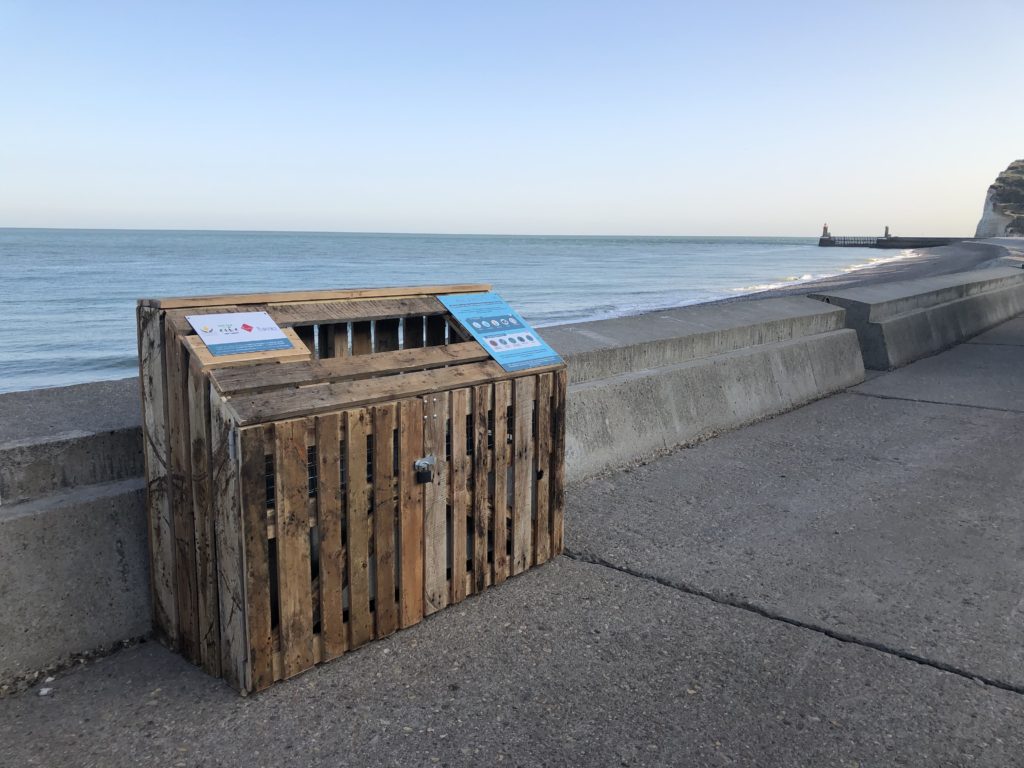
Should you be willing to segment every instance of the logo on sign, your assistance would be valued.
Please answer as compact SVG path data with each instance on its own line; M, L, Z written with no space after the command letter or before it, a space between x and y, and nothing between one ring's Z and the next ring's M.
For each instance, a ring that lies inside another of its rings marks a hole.
M247 332L252 332L254 327L247 323L243 323L241 326L242 330L246 331Z

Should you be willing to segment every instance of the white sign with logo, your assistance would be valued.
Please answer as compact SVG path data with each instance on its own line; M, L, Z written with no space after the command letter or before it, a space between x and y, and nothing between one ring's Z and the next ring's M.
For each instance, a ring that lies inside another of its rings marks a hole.
M292 342L270 316L265 312L237 312L215 314L186 316L187 320L213 355L218 356L267 351L293 349Z

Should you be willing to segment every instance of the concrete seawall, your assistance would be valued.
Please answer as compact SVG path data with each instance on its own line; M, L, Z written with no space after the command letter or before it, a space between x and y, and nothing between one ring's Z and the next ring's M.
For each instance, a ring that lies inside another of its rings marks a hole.
M847 325L857 332L866 368L889 370L943 350L982 332L1024 311L1024 269L991 268L969 272L810 294L812 298L846 309Z
M137 380L124 380L0 396L0 670L0 682L60 661L72 655L148 632L149 595ZM570 363L570 395L567 422L567 476L571 482L650 456L669 448L785 411L863 381L863 367L855 333L844 326L844 309L804 298L783 298L724 305L697 306L633 317L545 328L542 334Z

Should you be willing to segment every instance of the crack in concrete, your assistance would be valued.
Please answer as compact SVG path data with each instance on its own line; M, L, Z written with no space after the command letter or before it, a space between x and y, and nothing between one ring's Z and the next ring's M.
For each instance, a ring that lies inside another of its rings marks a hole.
M886 400L892 400L957 407L977 409L1005 413L1024 414L1024 410L1018 409L960 403L955 403L923 399L911 398L847 390L847 394Z
M823 635L840 642L855 645L961 677L971 681L1024 696L1024 686L984 675L974 673L964 668L926 657L882 643L835 630L828 627L793 618L740 598L728 597L698 587L640 571L630 567L618 565L592 554L572 550L567 547L564 551L565 556L576 561L607 568L640 579L653 582L698 598L702 598L718 604L749 612L770 620L775 621Z

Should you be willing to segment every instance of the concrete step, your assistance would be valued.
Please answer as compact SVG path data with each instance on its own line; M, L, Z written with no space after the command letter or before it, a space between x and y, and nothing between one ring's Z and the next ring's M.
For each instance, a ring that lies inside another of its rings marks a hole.
M135 478L116 482L89 485L0 508L0 603L3 607L0 623L0 682L51 665L76 654L149 633L150 605L143 479Z
M0 507L44 497L61 490L143 476L144 472L137 378L67 387L10 393L0 396Z

